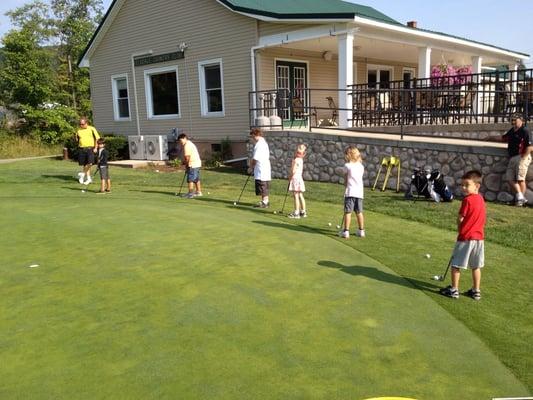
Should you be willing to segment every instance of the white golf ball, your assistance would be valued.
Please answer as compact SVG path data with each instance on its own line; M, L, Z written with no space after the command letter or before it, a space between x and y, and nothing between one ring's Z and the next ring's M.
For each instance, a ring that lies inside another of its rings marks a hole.
M273 214L277 214L276 210L275 212L274 210Z
M424 256L428 259L432 258L431 257L431 256L429 253Z
M233 205L236 206L237 204L237 202L234 202Z
M329 221L328 226L332 226L332 223L330 222Z
M436 275L433 277L433 280L439 280L440 277Z
M210 192L207 192L208 195L210 195Z
M157 173L160 171L157 169L154 171Z
M86 191L82 189L81 192L83 193L87 192Z
M336 228L339 229L341 228L340 225L337 225Z

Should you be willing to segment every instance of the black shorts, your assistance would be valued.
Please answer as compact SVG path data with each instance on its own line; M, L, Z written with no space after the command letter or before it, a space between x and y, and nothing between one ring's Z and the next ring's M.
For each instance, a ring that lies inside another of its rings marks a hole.
M94 164L95 159L94 148L92 147L86 147L82 148L79 148L78 161L80 166L86 166L84 165Z
M255 180L255 194L264 197L269 195L269 183L271 182L267 181Z

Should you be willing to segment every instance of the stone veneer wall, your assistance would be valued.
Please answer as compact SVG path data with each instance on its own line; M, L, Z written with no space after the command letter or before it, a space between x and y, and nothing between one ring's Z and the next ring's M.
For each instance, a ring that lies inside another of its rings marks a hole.
M308 152L304 166L304 179L310 181L324 181L343 184L344 177L343 168L344 163L343 152L348 145L356 145L362 155L365 168L364 182L366 187L372 186L383 157L393 155L401 158L401 190L406 191L409 185L413 168L438 168L445 176L445 181L456 195L461 195L460 184L462 175L467 171L473 169L480 170L484 176L481 191L487 201L513 202L508 183L504 180L508 160L505 148L485 147L481 143L468 146L410 141L380 139L369 137L355 137L304 132L268 131L265 136L270 148L273 178L287 178L288 173L297 144L305 142L308 146ZM527 195L529 202L533 204L533 169L531 167L527 178L528 190ZM396 189L396 169L394 169L386 187ZM381 185L384 178L380 177Z

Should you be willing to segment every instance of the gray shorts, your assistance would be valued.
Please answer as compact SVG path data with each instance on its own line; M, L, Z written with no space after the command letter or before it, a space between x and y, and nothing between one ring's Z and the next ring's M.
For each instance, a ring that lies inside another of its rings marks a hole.
M100 178L101 180L105 180L109 179L109 175L108 166L100 166L99 169Z
M363 212L363 200L362 198L350 197L345 197L344 202L344 213L347 214L351 213L355 211L358 215L359 214Z
M484 240L470 240L468 241L457 241L453 251L451 263L452 267L463 269L471 268L472 269L484 267Z

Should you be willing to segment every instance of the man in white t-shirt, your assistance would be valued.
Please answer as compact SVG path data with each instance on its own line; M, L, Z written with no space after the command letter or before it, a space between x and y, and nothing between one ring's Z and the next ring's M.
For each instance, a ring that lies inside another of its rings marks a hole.
M256 195L261 195L261 202L256 205L256 207L265 208L269 208L269 189L271 178L271 170L269 146L264 138L261 130L257 128L253 128L250 133L251 138L255 142L252 159L250 163L249 174L253 170L255 182L255 189Z
M190 198L202 196L201 188L200 175L201 160L196 146L190 141L185 133L183 133L178 136L178 140L182 146L183 152L182 164L186 167L186 171L188 186L188 193L184 197Z

